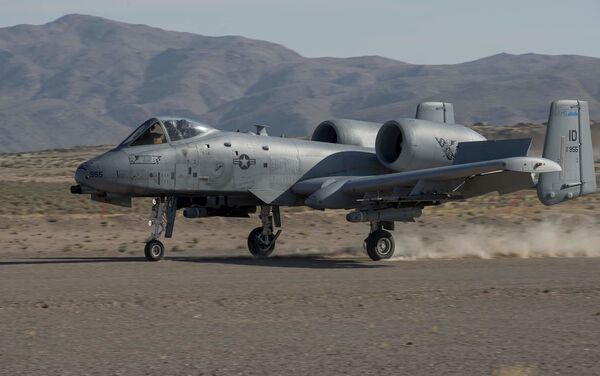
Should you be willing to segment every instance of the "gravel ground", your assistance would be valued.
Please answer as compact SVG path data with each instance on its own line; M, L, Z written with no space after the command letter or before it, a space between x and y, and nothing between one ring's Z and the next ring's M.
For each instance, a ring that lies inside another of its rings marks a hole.
M179 254L159 263L150 263L137 256L75 255L16 259L5 256L0 259L0 375L193 375L276 374L535 375L600 375L600 257L523 259L515 258L370 262L361 256L330 257L286 255L264 260L247 259L240 250L232 255L198 257Z

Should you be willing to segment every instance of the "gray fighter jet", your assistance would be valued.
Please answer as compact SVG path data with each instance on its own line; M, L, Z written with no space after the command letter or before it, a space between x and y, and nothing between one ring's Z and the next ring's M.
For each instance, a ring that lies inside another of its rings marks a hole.
M495 191L501 194L536 188L541 202L550 205L597 191L587 102L575 100L560 100L552 102L542 158L527 156L532 139L488 140L469 128L454 123L453 105L449 103L429 102L419 104L415 118L392 120L382 124L344 119L329 120L318 125L310 141L269 136L265 126L256 125L256 132L224 132L188 119L159 117L146 121L117 147L80 165L74 174L77 185L70 187L73 194L91 194L92 200L129 207L133 197L153 197L150 224L151 234L145 248L146 259L158 261L164 256L164 247L159 237L172 237L177 210L182 209L185 218L216 217L247 217L259 208L260 226L251 231L248 238L248 247L252 255L260 257L270 256L281 233L280 206L306 206L316 209L348 209L347 221L369 223L370 232L363 244L372 260L389 259L394 253L393 231L395 222L409 222L420 216L424 207L468 198Z

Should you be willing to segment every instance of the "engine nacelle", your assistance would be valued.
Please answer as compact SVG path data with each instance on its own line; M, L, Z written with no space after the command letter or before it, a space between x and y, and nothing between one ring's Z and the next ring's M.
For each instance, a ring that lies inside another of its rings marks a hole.
M486 139L482 135L462 125L438 123L419 119L402 119L385 122L377 134L375 147L378 160L389 169L396 171L403 171L438 167L452 165L458 142L481 141Z
M334 119L321 122L315 129L311 137L312 141L316 141L341 144L374 148L375 144L375 140L378 132L382 124L349 119Z

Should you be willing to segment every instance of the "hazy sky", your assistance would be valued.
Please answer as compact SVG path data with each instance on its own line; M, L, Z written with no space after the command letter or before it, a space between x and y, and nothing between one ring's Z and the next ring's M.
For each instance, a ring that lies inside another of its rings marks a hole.
M101 0L97 1L81 0L0 0L0 26L10 26L23 23L42 24L70 13L90 14L132 23L142 23L170 30L185 31L206 35L238 35L280 43L306 56L339 56L379 55L413 63L433 64L462 62L502 52L517 53L575 54L600 57L600 0L507 0L497 1L475 0L395 0L368 0L354 1L332 0L259 0L255 1L229 0L192 1L188 0Z

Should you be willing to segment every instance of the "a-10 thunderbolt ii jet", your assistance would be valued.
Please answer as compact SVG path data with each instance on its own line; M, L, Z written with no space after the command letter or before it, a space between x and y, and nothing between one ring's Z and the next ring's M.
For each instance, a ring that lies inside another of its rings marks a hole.
M449 103L426 102L418 106L415 119L399 119L380 124L344 119L325 121L316 128L310 141L268 136L265 127L258 125L255 133L224 132L191 120L175 118L152 118L141 125L117 147L80 165L75 174L76 185L71 188L72 193L90 194L93 200L129 207L133 197L154 197L150 220L151 234L145 248L146 258L151 261L161 260L165 248L158 238L163 234L168 238L172 236L177 209L182 209L186 218L213 217L247 217L259 208L260 226L251 231L248 238L248 247L253 256L267 256L271 254L281 233L280 206L306 206L316 209L348 209L347 221L368 223L370 231L364 243L368 255L374 260L390 258L394 252L394 240L391 233L395 222L409 222L420 216L424 207L472 197L495 191L502 194L535 187L542 204L551 205L596 191L588 105L584 101L561 100L552 102L542 158L526 156L532 139L488 140L469 128L454 123L453 105Z

